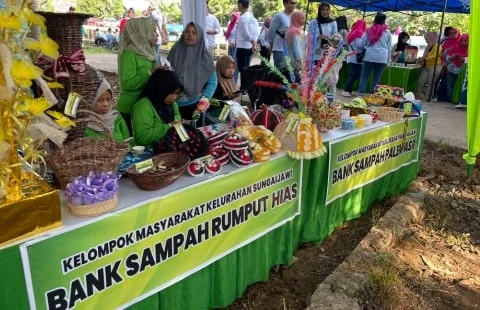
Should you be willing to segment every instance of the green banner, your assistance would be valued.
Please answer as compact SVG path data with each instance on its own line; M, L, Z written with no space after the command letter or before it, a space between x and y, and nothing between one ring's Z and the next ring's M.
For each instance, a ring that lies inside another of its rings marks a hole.
M283 156L265 163L250 167L205 181L137 207L127 208L83 226L33 241L21 247L31 309L66 309L74 307L81 309L110 309L126 307L177 282L292 219L300 213L302 162Z
M355 135L331 141L329 144L329 169L326 201L326 205L355 189L359 188L419 159L419 147L421 144L420 138L422 131L422 117L418 117L385 126L365 132L361 132Z

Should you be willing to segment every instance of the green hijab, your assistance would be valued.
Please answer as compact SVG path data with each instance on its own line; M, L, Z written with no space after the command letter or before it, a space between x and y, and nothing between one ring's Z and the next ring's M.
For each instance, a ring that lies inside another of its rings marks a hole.
M153 19L141 17L143 18L137 18L131 19L126 23L121 36L119 47L119 54L126 50L130 50L139 56L150 61L155 61L156 57L155 48L151 44L152 38L157 26L156 22Z

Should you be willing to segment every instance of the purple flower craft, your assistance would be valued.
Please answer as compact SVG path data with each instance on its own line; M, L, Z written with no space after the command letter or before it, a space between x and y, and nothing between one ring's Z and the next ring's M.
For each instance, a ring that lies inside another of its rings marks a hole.
M115 195L118 188L118 180L121 175L111 172L96 173L92 171L86 176L80 176L75 178L72 182L68 183L64 191L70 203L74 205L86 205L95 204L107 200L112 199Z

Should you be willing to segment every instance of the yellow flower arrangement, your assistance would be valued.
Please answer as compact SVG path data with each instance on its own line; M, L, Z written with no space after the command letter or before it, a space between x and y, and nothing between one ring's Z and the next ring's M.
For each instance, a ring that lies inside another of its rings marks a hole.
M57 82L47 83L44 78L42 69L34 65L34 60L41 55L45 55L51 58L58 58L58 44L46 36L45 18L33 12L29 7L29 1L24 1L20 5L18 1L7 0L4 8L0 9L0 203L2 198L2 193L6 195L7 201L21 198L20 188L21 172L23 165L18 156L17 150L22 150L24 160L28 162L44 162L39 147L49 136L49 132L56 137L60 136L64 137L66 134L59 135L60 128L68 128L75 125L69 118L58 112L51 113L57 125L42 123L42 119L48 118L44 112L58 102L50 89L63 87ZM41 34L38 39L27 37L33 25L41 28ZM35 98L30 88L35 81L44 94L39 98ZM56 138L55 143L60 142Z

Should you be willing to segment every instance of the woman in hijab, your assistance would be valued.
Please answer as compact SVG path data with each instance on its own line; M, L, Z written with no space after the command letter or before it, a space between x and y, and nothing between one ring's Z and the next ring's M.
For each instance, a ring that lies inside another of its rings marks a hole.
M130 137L130 134L127 125L125 121L118 111L114 109L115 105L113 99L113 92L110 85L104 78L98 89L93 103L92 110L103 120L107 127L107 128L112 134L115 141L121 142ZM85 134L86 137L92 137L105 138L105 128L96 123L88 123Z
M264 24L261 30L259 37L260 51L260 55L270 61L271 55L270 45L268 41L268 35L269 29L272 19L271 17L266 17L264 21Z
M362 70L362 63L358 63L357 60L356 54L361 52L361 49L359 47L361 39L365 31L366 27L366 22L362 19L354 23L350 32L347 37L347 42L349 50L352 54L347 57L347 62L350 69L348 78L344 90L342 94L345 97L351 97L353 84L360 78Z
M328 45L328 39L336 33L338 32L337 28L337 24L335 20L330 17L330 4L324 2L320 4L318 10L317 19L312 20L309 25L308 33L312 36L312 50L314 53L313 60L317 61L321 59L325 50L326 45Z
M373 75L372 88L369 92L371 93L379 83L384 69L387 65L391 58L391 45L392 37L387 25L385 24L386 20L386 15L383 13L377 13L374 19L373 25L369 27L363 35L359 45L359 49L366 48L360 81L359 91L359 95L363 95L367 90L368 81L373 70Z
M158 69L151 75L140 96L138 101L133 108L132 113L133 134L137 145L141 145L149 147L158 142L175 123L181 122L188 123L187 121L182 121L177 103L175 102L178 96L183 89L183 86L176 74L172 71L164 69Z
M448 49L447 54L447 73L446 77L447 87L447 98L450 103L456 81L459 73L468 55L469 34L462 34L460 37L459 43L455 46Z
M410 38L409 34L406 32L401 32L398 37L398 39L397 43L393 45L391 53L392 57L392 62L403 63L404 61L404 54L405 50L408 45L408 42Z
M418 79L415 95L416 99L422 99L429 98L431 91L433 87L432 80L436 81L439 78L442 66L441 61L442 48L438 43L438 36L437 32L428 32L424 35L427 45L422 58L420 58L419 62L423 67ZM435 77L433 80L433 76L435 70ZM438 49L438 55L437 52L437 47Z
M448 101L451 99L447 95L447 78L446 80L448 60L447 60L448 50L458 45L460 38L460 31L450 26L445 28L444 33L444 38L441 43L442 51L442 69L440 75L440 80L437 87L437 101Z
M201 97L212 98L217 86L217 78L212 57L206 47L205 41L202 28L198 24L191 22L186 27L180 39L175 44L170 51L167 58L182 83L184 88L177 101L182 118L187 119L191 119L196 106Z
M117 106L118 111L122 113L122 115L131 130L131 111L150 75L154 68L156 59L155 46L158 41L158 35L156 31L156 24L154 20L143 18L129 20L124 27L119 45L118 68L121 90Z
M301 83L301 71L304 49L304 45L302 37L302 28L305 23L306 19L306 14L301 11L296 11L291 14L290 21L290 26L286 33L286 38L288 50L288 54L290 58L291 66L293 70L295 78L295 83Z
M238 89L234 80L234 74L236 65L234 59L229 56L223 56L219 58L216 64L216 72L218 81L218 85L214 94L213 98L220 100L234 100L240 96L240 93Z

